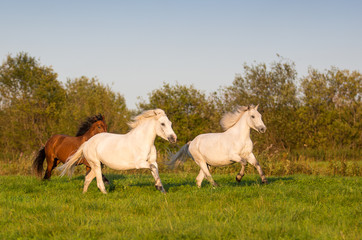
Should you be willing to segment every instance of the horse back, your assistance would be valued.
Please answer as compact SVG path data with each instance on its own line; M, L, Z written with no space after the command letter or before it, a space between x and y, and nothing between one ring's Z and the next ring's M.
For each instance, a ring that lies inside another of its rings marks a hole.
M47 156L50 156L59 160L64 163L68 158L70 156L74 153L85 140L83 137L74 137L66 135L56 134L58 135L53 135L47 142L45 146L45 151Z

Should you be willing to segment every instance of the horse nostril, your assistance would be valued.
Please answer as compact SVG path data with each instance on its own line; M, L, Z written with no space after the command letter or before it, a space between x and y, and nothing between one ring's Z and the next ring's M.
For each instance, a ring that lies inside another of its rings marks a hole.
M176 143L176 141L177 137L173 135L169 136L168 140L172 143Z

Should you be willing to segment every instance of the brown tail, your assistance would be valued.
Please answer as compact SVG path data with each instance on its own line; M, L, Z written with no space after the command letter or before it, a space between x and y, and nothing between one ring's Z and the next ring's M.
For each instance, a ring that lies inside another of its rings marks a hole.
M34 161L32 165L32 168L35 173L38 177L42 177L43 171L43 163L45 159L46 155L45 153L45 149L43 146L43 148L39 150L38 154Z

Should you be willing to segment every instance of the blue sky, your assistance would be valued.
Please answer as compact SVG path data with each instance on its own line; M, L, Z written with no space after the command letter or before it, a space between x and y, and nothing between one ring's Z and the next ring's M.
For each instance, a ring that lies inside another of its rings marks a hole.
M230 86L236 73L242 73L244 64L264 63L269 64L277 59L276 54L294 61L300 77L306 75L310 66L322 71L333 66L343 69L362 71L362 1L318 1L271 0L267 1L232 1L228 0L218 1L195 0L171 1L130 1L93 1L69 0L57 1L17 1L0 1L0 57L3 62L8 54L14 55L23 51L40 60L42 65L52 66L61 81L82 76L97 77L99 81L110 86L113 91L121 93L126 99L128 108L134 108L140 97L147 100L147 94L167 83L193 84L196 88L207 93L218 90L222 86Z

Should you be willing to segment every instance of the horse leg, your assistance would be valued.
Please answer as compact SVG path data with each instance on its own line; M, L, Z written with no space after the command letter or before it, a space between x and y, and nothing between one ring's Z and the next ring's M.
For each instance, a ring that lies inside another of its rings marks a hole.
M57 160L53 154L50 156L46 155L47 164L47 168L44 176L44 180L46 180L50 179L52 170L56 167L57 163Z
M196 183L199 188L201 188L201 186L202 182L205 177L205 175L202 169L200 169L200 171L196 179Z
M250 154L247 159L248 162L254 166L257 170L261 178L262 182L266 184L267 182L267 180L262 170L260 164L259 166L259 162L256 159L253 153L250 153Z
M208 165L207 166L206 162L201 162L199 165L201 169L204 173L207 179L213 187L218 187L219 185L215 182L210 173Z
M104 183L104 184L109 185L110 184L109 180L105 177L106 176L102 174L102 179ZM104 164L101 163L101 170L102 168L103 170Z
M166 193L166 192L162 184L161 180L159 176L158 170L158 166L156 162L155 162L151 164L150 165L151 172L155 180L155 185L156 189L162 192L162 193Z
M245 168L245 164L243 163L241 163L241 169L239 173L237 174L236 179L237 183L238 181L239 183L244 175Z
M91 182L95 177L96 176L95 171L92 171L89 167L90 171L88 172L87 173L85 177L85 180L84 184L83 193L86 193L90 183L91 183Z
M199 152L200 151L195 151L191 153L195 162L199 165L204 174L204 176L214 187L218 187L219 186L213 179L210 173L208 164L206 162L204 158ZM196 180L200 179L202 175L201 176L199 172L199 174ZM200 181L200 186L198 184L199 188L201 185L201 183Z
M104 183L104 184L109 185L109 181L102 173L102 179ZM86 166L86 175L91 171L91 167L87 165ZM102 164L101 164L101 168L102 170L104 165Z
M92 172L93 170L94 169L97 182L97 186L100 190L102 193L107 194L107 192L104 185L102 178L102 174L100 164L93 167L92 168Z

